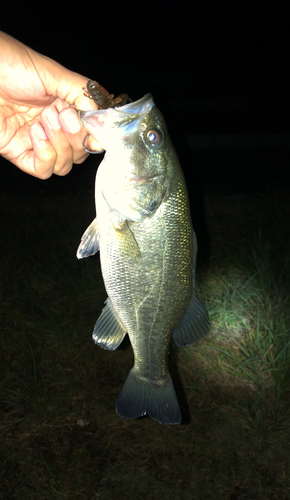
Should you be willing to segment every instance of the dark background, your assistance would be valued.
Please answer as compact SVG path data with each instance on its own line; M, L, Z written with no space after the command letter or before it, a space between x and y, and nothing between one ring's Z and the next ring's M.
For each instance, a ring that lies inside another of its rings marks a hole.
M134 101L150 91L166 119L169 130L180 157L190 191L193 183L201 191L210 192L257 191L287 187L290 143L289 138L289 19L286 2L254 3L250 6L234 2L216 0L209 2L178 2L172 7L164 2L81 2L77 4L61 1L50 5L31 2L15 7L14 3L6 3L1 18L1 29L38 51L54 59L73 70L98 81L115 95L127 91ZM92 157L80 166L75 166L70 174L64 178L53 177L46 182L32 178L1 158L0 165L0 190L26 193L74 193L80 190L91 190L96 165L100 158Z
M193 355L191 350L180 366L177 352L170 357L185 425L179 427L159 426L150 419L125 421L115 415L114 407L117 395L133 362L131 349L123 345L113 353L94 347L90 333L106 298L97 256L77 262L75 254L81 236L94 216L94 176L101 157L92 155L81 165L75 165L69 175L42 181L24 173L0 157L1 238L0 242L3 286L2 301L4 340L2 344L4 397L1 401L4 427L1 466L5 499L98 498L128 499L127 488L130 483L131 498L208 499L238 500L260 498L286 500L289 482L288 374L272 362L270 385L254 387L251 378L231 383L226 356L220 371L218 354ZM164 116L181 161L189 191L193 223L199 244L197 282L210 307L211 319L221 305L223 318L212 338L222 349L233 330L233 346L245 351L243 324L250 324L257 336L241 366L264 371L259 331L269 337L269 355L287 359L288 351L274 349L287 334L289 311L289 177L289 2L265 2L201 1L153 2L41 2L6 2L1 4L0 29L73 70L95 80L116 95L127 91L134 101L150 91ZM241 318L238 338L226 318ZM270 325L260 321L258 299ZM248 315L240 316L244 304L249 304Z

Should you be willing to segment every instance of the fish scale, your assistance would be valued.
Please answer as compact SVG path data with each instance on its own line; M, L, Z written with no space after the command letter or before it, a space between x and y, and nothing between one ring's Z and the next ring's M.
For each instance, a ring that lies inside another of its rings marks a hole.
M116 413L126 418L136 418L146 413L160 423L177 424L181 422L181 413L168 368L168 356L172 335L177 345L182 346L196 342L208 333L210 324L207 311L197 298L195 292L195 266L197 247L195 235L192 227L187 190L181 168L161 114L155 106L151 95L147 94L143 99L115 109L85 112L79 114L85 129L97 139L106 151L106 155L98 170L96 178L96 206L97 216L82 238L77 254L80 259L100 250L101 269L108 298L104 309L94 328L93 339L103 348L115 350L128 332L134 355L134 365L127 378L116 403Z

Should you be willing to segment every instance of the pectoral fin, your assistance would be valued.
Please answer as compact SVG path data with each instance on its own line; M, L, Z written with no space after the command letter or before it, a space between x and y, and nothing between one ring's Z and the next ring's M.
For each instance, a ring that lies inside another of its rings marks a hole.
M114 310L108 297L106 301L105 300L106 305L103 309L102 312L95 325L93 334L93 338L94 342L103 348L109 350L114 350L120 345L126 334L126 331L116 315Z
M124 254L126 258L136 265L140 265L141 261L141 256L137 241L128 224L127 220L124 220L122 224L119 227L115 228L116 233L122 253Z
M100 236L99 225L96 217L83 235L81 239L81 242L78 248L77 253L77 259L85 258L89 256L93 255L99 251L99 244Z
M194 343L200 340L206 336L209 332L210 328L210 323L208 313L204 306L200 302L193 291L191 302L183 318L177 327L173 332L173 337L175 342L177 346L186 346Z

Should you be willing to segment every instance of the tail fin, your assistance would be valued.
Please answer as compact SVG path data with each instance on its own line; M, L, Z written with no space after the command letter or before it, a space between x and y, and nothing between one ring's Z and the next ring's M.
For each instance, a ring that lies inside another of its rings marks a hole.
M130 372L119 395L116 405L116 410L119 415L125 418L133 419L147 414L159 423L166 424L180 424L181 420L181 413L171 378L167 373L167 380L161 385L139 378L133 368Z

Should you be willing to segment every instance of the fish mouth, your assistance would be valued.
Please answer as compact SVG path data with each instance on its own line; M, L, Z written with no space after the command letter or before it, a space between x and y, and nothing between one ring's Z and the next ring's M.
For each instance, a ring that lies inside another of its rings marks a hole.
M138 100L119 107L113 108L95 110L85 111L78 111L79 118L83 126L88 132L92 133L92 129L95 127L102 127L107 126L117 128L128 125L131 123L139 120L149 113L154 106L152 94L148 93L142 98Z
M142 115L146 114L151 110L154 105L154 103L153 98L151 93L147 93L143 98L141 98L138 100L116 108L114 108L116 112L121 112L137 114L142 114Z

